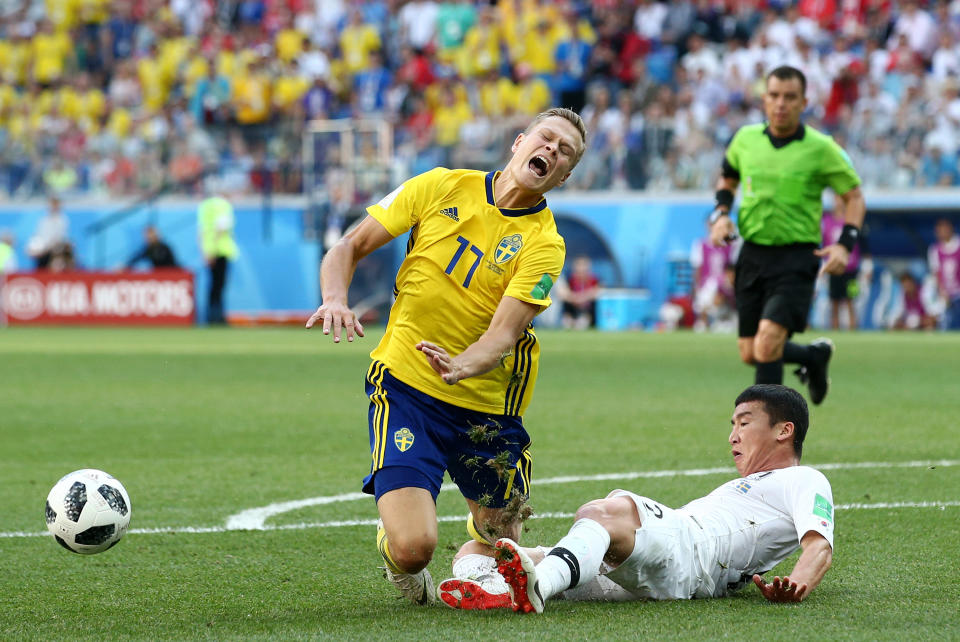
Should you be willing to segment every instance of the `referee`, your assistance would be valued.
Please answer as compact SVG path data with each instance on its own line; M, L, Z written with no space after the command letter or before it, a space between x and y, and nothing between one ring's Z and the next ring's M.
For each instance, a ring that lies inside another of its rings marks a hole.
M857 242L866 211L858 176L845 152L832 138L801 123L800 117L807 105L805 75L795 67L781 66L768 73L763 105L768 124L747 125L739 129L728 145L716 194L716 207L710 218L710 237L713 245L726 245L737 236L737 226L744 241L736 267L735 288L739 325L738 346L742 362L755 366L755 383L782 384L784 362L800 364L797 375L807 386L813 404L821 403L829 390L828 365L835 346L829 339L821 338L806 346L789 341L792 334L805 330L818 271L841 275ZM822 191L829 186L836 194L845 223L837 243L821 248ZM742 183L744 188L736 226L729 216L735 190Z

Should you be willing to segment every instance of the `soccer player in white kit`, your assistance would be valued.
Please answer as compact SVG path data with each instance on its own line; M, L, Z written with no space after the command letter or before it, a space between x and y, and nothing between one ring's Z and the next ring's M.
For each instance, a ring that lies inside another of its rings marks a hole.
M685 599L723 596L753 581L766 599L776 602L802 601L820 582L832 563L834 518L831 486L822 472L799 464L808 422L807 404L799 393L782 385L760 384L749 387L736 399L729 441L734 462L741 477L723 484L707 495L674 510L645 497L620 489L580 507L571 530L553 548L522 548L510 539L497 540L498 569L510 585L514 611L542 613L546 600L561 593L565 599ZM800 547L803 551L789 576L775 577L769 583L760 577Z

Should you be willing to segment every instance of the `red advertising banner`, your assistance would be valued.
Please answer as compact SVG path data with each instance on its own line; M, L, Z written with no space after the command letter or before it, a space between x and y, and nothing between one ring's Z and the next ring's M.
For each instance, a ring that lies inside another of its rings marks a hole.
M10 273L3 282L0 313L9 325L40 324L55 324L192 325L195 316L194 277L191 271L172 269L149 272L52 272Z

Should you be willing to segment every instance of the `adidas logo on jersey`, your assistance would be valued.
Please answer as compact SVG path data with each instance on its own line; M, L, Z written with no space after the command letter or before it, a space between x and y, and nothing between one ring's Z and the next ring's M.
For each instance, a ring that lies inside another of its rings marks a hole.
M439 210L441 214L455 221L459 222L458 211L458 207L450 207Z

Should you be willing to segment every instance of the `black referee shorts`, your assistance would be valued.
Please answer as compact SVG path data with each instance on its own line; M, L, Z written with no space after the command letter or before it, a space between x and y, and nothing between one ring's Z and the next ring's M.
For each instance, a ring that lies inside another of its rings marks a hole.
M815 244L799 244L783 246L765 246L745 242L740 252L736 267L735 288L739 333L740 338L755 336L761 319L767 319L787 328L790 334L805 330L821 260L814 254Z

